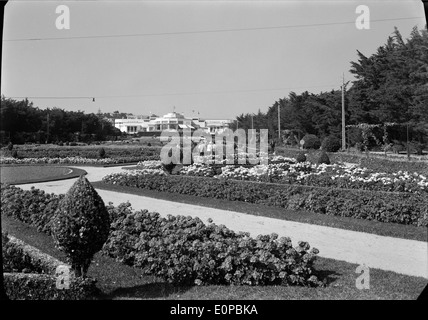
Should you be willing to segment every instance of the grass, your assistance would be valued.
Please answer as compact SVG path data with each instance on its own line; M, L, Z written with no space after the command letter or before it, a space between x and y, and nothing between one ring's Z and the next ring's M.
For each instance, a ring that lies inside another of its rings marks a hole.
M21 184L51 181L69 179L78 177L87 173L87 172L81 169L67 167L61 166L38 166L33 165L29 166L0 166L1 178L1 183L16 184Z
M319 225L380 235L413 240L424 241L428 240L427 228L410 225L404 225L393 223L388 223L345 217L325 215L306 211L294 211L281 208L243 202L209 198L150 190L136 188L109 184L100 181L91 183L95 188L138 195L171 201L237 212L248 214L304 223Z
M379 299L398 300L412 300L417 298L424 288L427 282L424 278L413 277L376 269L370 269L370 288L365 290L356 289L356 280L358 276L355 271L358 265L331 259L317 258L314 266L319 277L327 280L327 286L323 288L316 288L273 286L205 286L177 287L166 283L155 277L143 275L141 271L119 263L110 258L97 253L94 258L87 275L97 279L97 285L103 293L99 299L144 299L167 300L282 300L286 299L303 300L335 300L354 299L375 300ZM56 249L50 236L40 233L34 228L8 217L2 216L2 230L3 230L50 255L65 262L65 255Z

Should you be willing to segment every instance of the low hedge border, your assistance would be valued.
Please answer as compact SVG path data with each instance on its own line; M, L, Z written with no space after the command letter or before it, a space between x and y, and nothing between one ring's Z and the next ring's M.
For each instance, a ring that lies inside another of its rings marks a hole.
M24 261L31 264L32 273L17 272L7 272L3 273L4 279L3 283L5 292L9 299L16 300L73 300L90 299L99 294L99 289L95 286L96 280L89 278L82 278L70 277L70 284L69 289L57 289L57 281L56 270L58 266L62 265L70 268L70 266L12 236L7 235L9 253L14 247L13 254L22 256L14 256L13 259ZM38 270L42 273L33 273Z
M238 201L281 207L292 210L304 210L322 214L350 217L355 218L421 226L428 226L428 200L423 196L415 194L384 192L378 192L350 189L338 189L308 186L279 184L260 182L188 176L162 176L144 175L129 177L119 174L103 177L103 182L113 184L159 191Z
M61 290L56 288L56 277L52 275L44 274L9 273L4 273L3 283L5 292L9 299L14 300L85 300L93 298L98 292L93 279L87 278L75 278L70 281L70 288Z
M27 244L23 241L10 235L7 235L8 239L9 239L8 243L14 247L22 249L23 254L30 258L30 263L36 268L42 270L42 273L49 274L55 274L56 268L60 265L64 265L64 263L57 259L45 253L34 247Z

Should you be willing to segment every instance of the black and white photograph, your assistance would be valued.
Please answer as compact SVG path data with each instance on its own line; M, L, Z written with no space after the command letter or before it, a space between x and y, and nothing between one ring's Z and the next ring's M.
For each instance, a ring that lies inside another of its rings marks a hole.
M427 1L416 0L224 1L15 0L4 2L1 68L0 147L2 256L1 300L120 301L153 311L161 318L266 318L275 311L286 316L285 307L290 300L423 300L428 298L428 59Z

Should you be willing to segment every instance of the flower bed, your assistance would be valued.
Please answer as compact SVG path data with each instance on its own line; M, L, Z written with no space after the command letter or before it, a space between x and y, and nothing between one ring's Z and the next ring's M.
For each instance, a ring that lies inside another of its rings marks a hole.
M214 225L211 220L207 226L198 218L170 215L166 218L160 217L159 213L144 211L133 211L129 203L115 208L109 208L113 219L111 234L103 249L105 253L131 266L142 268L144 273L159 276L169 282L182 285L227 284L265 285L269 284L318 286L322 284L313 273L312 266L318 252L315 248L309 251L310 245L305 242L300 242L294 249L289 238L283 237L279 239L276 234L259 236L255 239L250 237L248 233L236 233L222 225Z
M399 171L416 172L425 176L428 176L428 157L425 157L425 161L409 161L402 159L398 160L389 156L386 158L380 155L375 155L371 154L368 158L365 154L361 154L338 152L336 153L328 153L331 162L339 164L342 163L353 163L366 168L374 172L379 172L394 173ZM292 158L296 158L302 150L285 148L277 148L276 151L283 156ZM321 151L317 151L303 150L307 155L308 162L316 163L320 155Z
M428 200L425 194L381 192L294 185L234 180L232 179L215 179L211 178L167 175L163 176L156 176L148 174L134 175L130 180L126 174L117 174L104 177L102 182L120 185L160 191L223 199L276 206L294 210L305 210L323 214L351 217L356 218L422 226L428 226Z
M214 177L222 179L227 179L244 180L293 184L299 184L313 186L381 191L423 193L428 193L428 179L421 174L404 172L400 171L395 173L379 173L363 168L357 166L337 165L317 165L306 162L292 164L284 162L280 163L254 166L250 168L246 167L225 166L221 168L220 174L209 165L197 164L191 166L183 167L178 173L182 175L210 177Z

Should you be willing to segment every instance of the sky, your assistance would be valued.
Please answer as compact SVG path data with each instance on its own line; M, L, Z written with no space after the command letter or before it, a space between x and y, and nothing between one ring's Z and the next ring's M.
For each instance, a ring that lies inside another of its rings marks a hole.
M189 116L198 116L208 119L234 119L238 114L264 112L279 99L286 97L293 91L299 93L306 91L316 93L340 89L343 74L346 82L356 80L349 71L352 61L357 61L357 49L368 57L381 47L397 26L404 38L408 38L413 27L425 28L426 22L421 0L369 1L204 1L48 1L16 0L7 2L5 9L2 49L1 95L18 99L26 97L41 109L57 107L63 109L89 113L118 111L147 115L151 113L161 115L174 110ZM355 22L362 13L355 13L358 5L366 5L369 10L370 29L358 29ZM69 7L69 29L57 29L56 22L62 13L55 13L59 4Z

